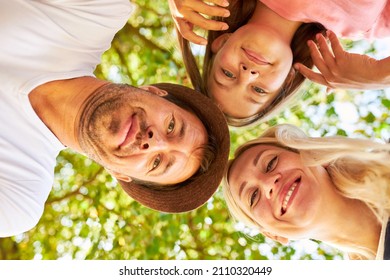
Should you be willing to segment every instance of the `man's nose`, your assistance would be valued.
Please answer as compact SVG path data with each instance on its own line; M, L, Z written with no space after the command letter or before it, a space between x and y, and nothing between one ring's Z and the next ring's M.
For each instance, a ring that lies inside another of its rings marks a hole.
M148 128L145 134L142 138L141 144L140 145L140 149L145 151L149 151L160 150L166 148L167 144L166 140L163 136L158 133L158 130L152 128Z
M242 63L240 66L240 78L250 82L256 79L259 75L259 74L258 70L255 69L249 65Z

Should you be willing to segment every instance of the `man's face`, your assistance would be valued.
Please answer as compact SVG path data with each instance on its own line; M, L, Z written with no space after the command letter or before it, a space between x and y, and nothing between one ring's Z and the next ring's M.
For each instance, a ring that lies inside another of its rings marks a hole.
M137 88L127 87L118 89L113 89L97 98L89 108L80 124L80 142L85 152L92 158L104 166L119 179L127 181L131 178L163 184L174 184L184 181L190 177L199 169L203 151L202 146L207 144L207 131L198 117L165 99L160 96L167 93L156 88L148 88L152 90L148 92Z

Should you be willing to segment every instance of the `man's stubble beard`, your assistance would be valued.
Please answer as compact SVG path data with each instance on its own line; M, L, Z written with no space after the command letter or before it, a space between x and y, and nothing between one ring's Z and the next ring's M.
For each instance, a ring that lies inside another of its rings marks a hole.
M81 115L79 124L78 135L79 142L82 149L86 155L95 161L103 165L103 159L111 158L110 151L106 150L104 135L113 136L119 132L121 121L119 117L113 117L118 110L122 108L126 102L130 102L129 98L124 98L121 94L117 95L113 94L109 97L100 94L91 98L85 107ZM131 114L136 114L138 118L140 126L140 132L137 134L135 143L127 147L121 151L118 146L118 150L113 149L112 152L118 152L118 155L125 154L131 154L137 149L146 133L147 128L145 111L139 107L128 109Z

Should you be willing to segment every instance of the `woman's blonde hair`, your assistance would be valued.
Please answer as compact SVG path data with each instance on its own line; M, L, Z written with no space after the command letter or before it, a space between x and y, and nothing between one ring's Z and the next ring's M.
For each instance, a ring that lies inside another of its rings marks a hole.
M250 141L239 147L236 151L233 159L229 161L228 167L223 180L223 193L228 207L233 218L245 224L249 227L261 229L258 223L242 211L233 198L228 180L230 170L236 159L245 151L254 146L263 144L274 145L291 150L295 151L299 153L305 165L312 166L322 165L326 167L330 177L340 193L347 197L363 201L376 215L379 221L390 212L390 144L381 143L371 140L350 138L341 136L325 137L309 137L300 129L292 125L285 124L272 127L266 131L258 138ZM368 258L372 258L372 253L361 252L359 249L359 254L365 254ZM354 251L357 248L348 248Z
M180 32L177 32L179 44L183 59L184 64L193 87L208 97L212 97L208 91L207 80L212 67L215 56L211 49L212 42L221 35L225 33L232 33L242 26L245 25L252 16L257 4L258 0L232 0L229 5L230 15L228 18L215 18L216 20L225 22L229 25L229 30L219 31L209 31L207 35L208 39L201 72L196 59L192 52L189 42L181 36ZM276 97L270 105L254 115L243 118L236 118L225 114L228 124L235 127L252 126L261 121L271 118L283 108L298 98L295 93L298 93L299 86L304 82L305 78L302 74L292 69L293 75L291 79L288 77ZM310 68L314 66L307 43L308 40L315 40L316 33L324 33L325 29L320 23L303 23L295 33L291 43L291 49L293 53L293 64L299 62Z

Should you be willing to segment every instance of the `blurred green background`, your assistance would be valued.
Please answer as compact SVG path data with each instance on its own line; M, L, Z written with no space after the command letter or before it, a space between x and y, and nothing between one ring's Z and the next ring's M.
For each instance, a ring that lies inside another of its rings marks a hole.
M112 259L119 260L134 259L165 260L169 259L212 260L218 259L237 260L272 259L344 259L343 253L314 240L290 242L289 246L282 246L232 221L227 210L220 190L202 207L193 212L175 215L159 213L144 207L128 197L105 170L90 160L69 150L65 150L58 157L53 189L46 204L45 211L38 225L29 232L10 238L0 238L0 259ZM132 0L136 11L123 29L117 33L111 48L102 56L102 62L96 69L95 75L100 78L137 85L167 82L178 83L190 86L178 49L167 1ZM280 123L291 123L297 125L312 136L341 135L389 140L390 134L390 90L382 90L368 92L336 90L327 95L324 87L307 82L302 89L303 94L300 102L268 122L247 130L241 129L231 130L232 153L238 146L260 134L267 127ZM355 42L343 40L344 46L353 51L363 52L378 57L390 54L389 41ZM202 47L197 47L201 59Z

